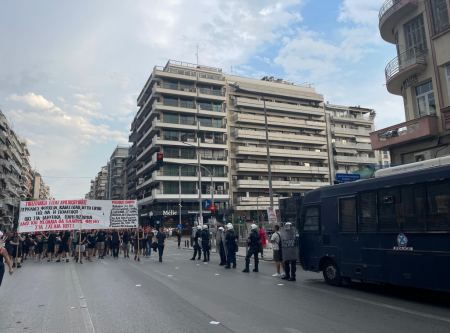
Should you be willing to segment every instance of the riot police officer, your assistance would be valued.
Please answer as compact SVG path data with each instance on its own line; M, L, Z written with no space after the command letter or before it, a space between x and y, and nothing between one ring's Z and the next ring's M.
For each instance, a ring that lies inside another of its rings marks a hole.
M195 259L198 253L198 257L197 260L200 260L201 258L201 247L199 243L199 238L201 238L201 232L200 227L194 226L193 229L194 229L193 232L194 235L193 240L193 244L194 252L193 257L189 260L195 260Z
M249 236L247 240L248 249L247 254L245 258L245 269L242 271L248 274L249 270L250 259L253 255L254 257L254 267L253 272L258 272L259 270L258 271L259 260L258 255L260 251L260 239L257 228L258 228L256 224L252 224L251 227L251 231Z
M204 258L203 262L209 262L210 258L210 236L208 227L205 223L202 227L201 238L201 244L203 252L203 256Z

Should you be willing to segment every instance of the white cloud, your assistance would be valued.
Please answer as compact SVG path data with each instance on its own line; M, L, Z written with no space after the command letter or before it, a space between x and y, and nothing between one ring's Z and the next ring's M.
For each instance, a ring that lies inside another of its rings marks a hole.
M354 23L372 26L378 26L378 16L379 10L385 0L343 0L340 9L338 20L342 22L352 22Z
M44 110L50 110L55 108L55 107L54 103L48 100L44 97L41 95L32 92L22 95L20 95L14 94L9 97L9 101L10 100L18 102L22 102L30 106L30 107L39 109Z
M148 6L148 2L144 2L141 9L143 29L140 38L145 44L149 44L162 55L171 53L171 58L195 62L196 44L199 44L199 63L204 64L215 64L221 66L227 70L233 65L243 64L249 57L278 39L282 36L281 31L288 28L292 24L300 21L301 17L298 9L303 1L299 0L272 1L268 0L250 0L246 1L234 0L225 1L215 0L204 0L195 5L187 1L154 1L154 6Z

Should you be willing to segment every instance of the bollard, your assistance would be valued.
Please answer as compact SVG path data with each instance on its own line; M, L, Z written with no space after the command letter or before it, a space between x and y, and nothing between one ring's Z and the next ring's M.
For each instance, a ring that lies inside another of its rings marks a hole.
M185 240L184 245L185 249L187 246L187 240Z
M188 249L190 246L190 242L191 241L187 240L187 245Z

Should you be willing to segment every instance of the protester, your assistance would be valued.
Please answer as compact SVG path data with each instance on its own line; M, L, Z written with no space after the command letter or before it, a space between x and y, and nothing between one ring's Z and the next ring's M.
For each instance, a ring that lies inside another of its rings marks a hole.
M160 228L157 232L156 236L158 253L159 257L159 262L162 263L162 260L165 242L166 236L164 232L163 233L162 228Z
M85 251L86 238L86 234L83 232L77 231L75 238L74 236L75 252L75 262L78 263L83 264L83 261L82 261Z
M252 224L251 227L251 231L247 240L247 244L248 248L246 257L245 258L245 268L242 272L249 273L250 258L254 255L254 267L253 272L258 272L259 259L258 257L260 250L260 241L258 232L258 228L256 224Z
M118 259L119 252L120 246L120 236L118 230L114 230L111 235L111 246L113 258Z
M56 262L60 262L62 257L66 259L66 262L69 262L69 258L67 256L68 251L69 253L70 234L69 230L61 233L61 241L58 252L58 258L56 261Z
M178 249L180 249L181 239L182 235L182 231L180 229L176 229L176 235L177 239Z
M87 236L87 257L88 261L92 261L91 257L92 258L93 257L95 248L96 248L96 237L95 232L96 231L92 230L91 231Z
M280 277L281 275L282 256L281 237L279 232L280 228L279 225L275 225L275 231L272 235L270 241L272 245L273 251L273 259L275 263L276 269L276 273L271 276L277 277Z
M202 227L201 238L201 243L203 254L203 262L209 262L210 258L210 236L208 227L205 223Z
M9 270L9 275L13 274L13 269L12 265L11 260L7 251L3 246L4 246L3 239L3 234L0 230L0 286L1 286L5 270L4 261L7 265Z
M259 227L259 235L261 243L261 258L264 258L264 249L266 248L267 242L267 237L266 232L263 226L261 224Z
M101 230L99 230L96 235L96 244L98 256L99 259L104 259L105 245L106 235L105 231Z
M281 236L282 250L284 266L285 276L281 278L290 281L296 281L296 262L298 259L298 234L297 232L290 222L287 222L281 232Z
M124 258L129 258L129 248L130 238L130 234L128 230L126 230L122 233L121 237L122 241L122 246L123 250Z
M227 226L227 230L225 236L225 249L227 261L225 268L230 269L232 263L234 270L236 267L236 253L238 249L237 238L237 237L234 231L232 223L228 223Z
M217 232L216 235L216 252L219 253L220 258L220 262L219 265L222 266L226 265L225 246L225 234L224 229L223 227L219 227Z

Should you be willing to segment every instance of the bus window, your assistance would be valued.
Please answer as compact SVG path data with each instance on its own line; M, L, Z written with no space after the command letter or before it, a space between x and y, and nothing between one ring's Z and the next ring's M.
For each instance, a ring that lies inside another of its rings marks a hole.
M359 201L359 217L358 232L377 232L377 196L376 192L366 192L360 194Z
M313 207L307 207L306 209L303 228L303 231L308 232L318 232L320 228L320 218L319 207L315 206L311 206Z
M412 186L408 186L402 187L401 191L402 205L402 231L410 232L413 231L425 231L426 207L426 193L424 185L416 185Z
M428 206L429 210L428 223L428 230L433 231L440 231L442 230L449 231L450 221L450 181L446 181L427 185L428 195Z
M355 197L349 197L347 198L343 198L339 199L339 213L340 231L345 232L356 233L356 201Z
M388 189L383 189L378 192L378 196L379 220L378 218L379 226L379 231L384 232L399 232L400 228L399 227L401 220L401 203L399 190L395 188Z

